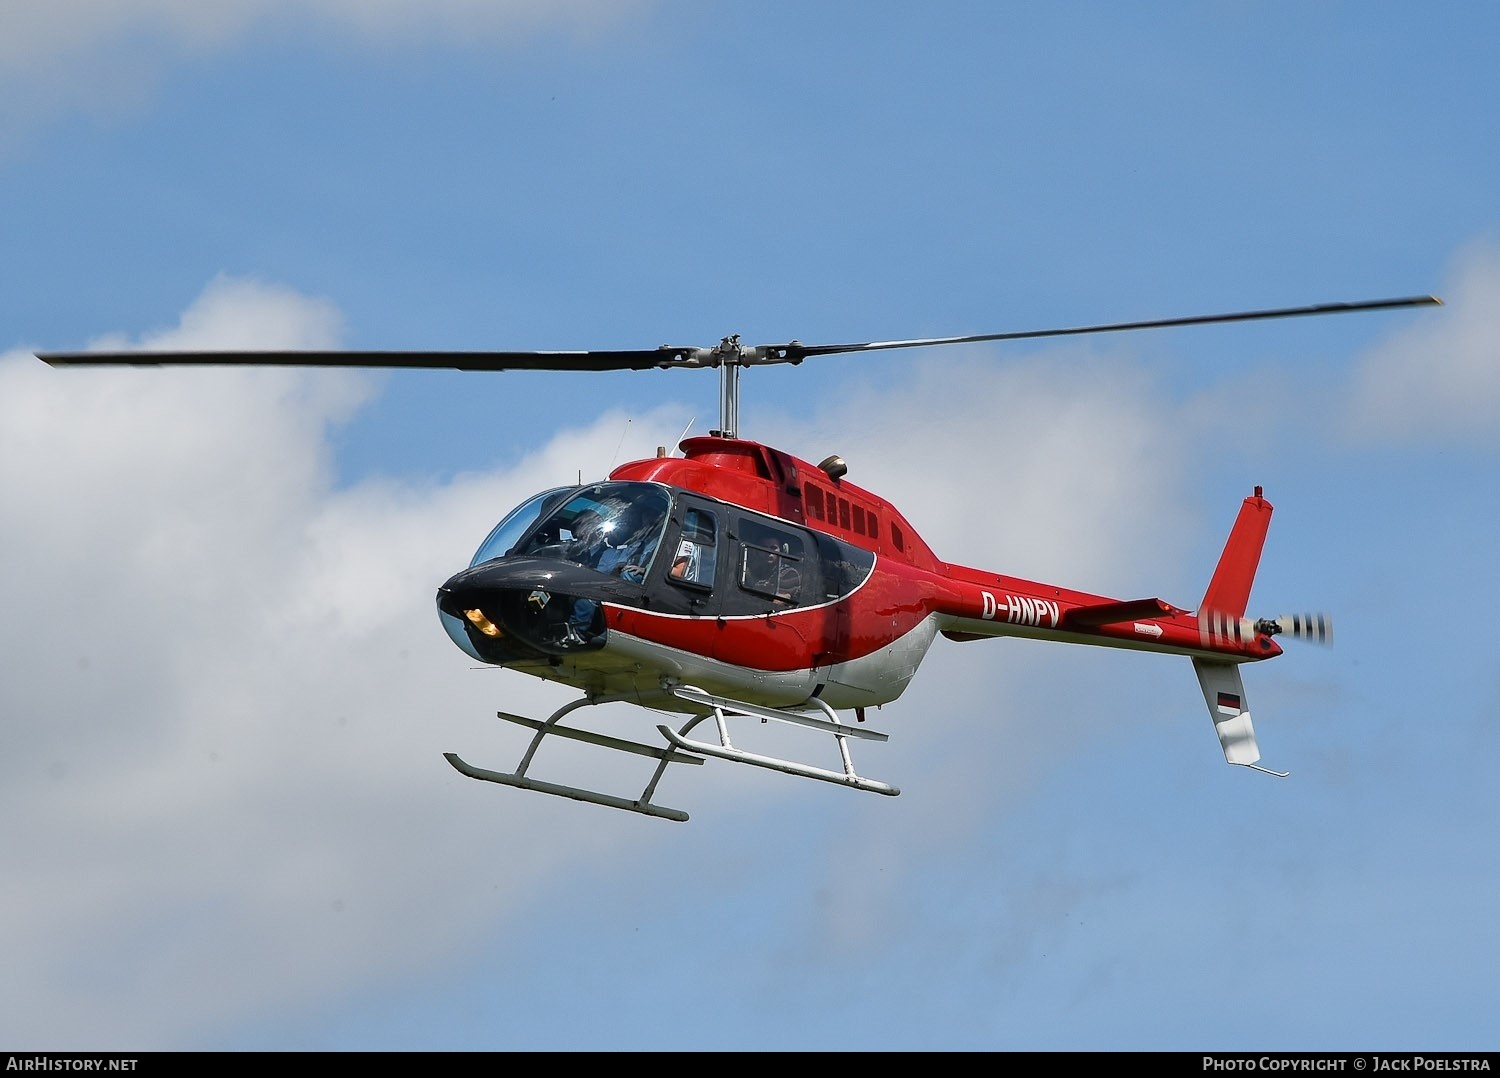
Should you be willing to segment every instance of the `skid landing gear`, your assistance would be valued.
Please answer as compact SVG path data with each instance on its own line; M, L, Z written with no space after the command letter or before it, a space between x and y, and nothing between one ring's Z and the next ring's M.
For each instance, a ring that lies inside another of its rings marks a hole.
M860 727L854 727L841 723L832 708L820 700L813 701L828 717L822 719L782 709L758 706L711 695L694 688L682 686L671 689L673 694L684 700L710 709L709 714L693 718L678 732L663 724L657 728L670 743L680 749L804 777L826 781L892 796L899 795L899 789L891 785L862 777L855 772L846 738L887 741L888 735ZM837 772L782 759L746 752L732 746L726 718L733 715L750 716L764 721L773 720L832 733L836 740L843 764L843 772ZM717 745L687 739L685 735L698 724L710 716L715 719L719 740Z
M514 774L508 774L474 767L453 753L444 753L445 757L454 768L469 777L681 822L688 820L688 814L684 811L655 804L650 799L666 767L671 763L704 764L702 757L683 754L672 749L646 745L573 727L559 725L560 720L575 710L605 701L584 697L560 708L544 722L504 712L496 712L499 718L533 729L536 733ZM658 759L658 766L638 799L631 799L530 778L525 774L539 746L549 734L598 745L609 749Z
M668 742L667 747L648 745L561 724L562 718L586 706L613 701L586 697L565 705L543 721L499 711L497 717L536 731L515 772L506 773L475 767L453 753L443 754L451 766L468 777L680 822L690 819L685 811L656 804L651 799L666 768L673 763L702 765L709 756L895 797L900 789L856 774L847 745L848 737L884 742L888 735L841 723L832 708L820 701L813 702L828 717L820 718L778 708L755 705L714 696L693 687L674 686L667 690L680 699L704 710L676 730L660 724L658 730ZM639 797L634 799L532 778L526 773L542 741L551 734L657 760L657 766ZM828 770L789 760L747 752L732 745L727 720L733 716L779 721L834 735L843 764L843 771ZM691 740L686 736L708 718L714 718L719 743Z

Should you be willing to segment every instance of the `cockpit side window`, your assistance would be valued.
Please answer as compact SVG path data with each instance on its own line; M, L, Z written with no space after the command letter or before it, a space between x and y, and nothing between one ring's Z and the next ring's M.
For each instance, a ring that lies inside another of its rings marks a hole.
M672 563L668 570L668 579L677 584L704 589L712 589L717 565L716 519L714 514L705 509L689 508L684 515L684 522Z

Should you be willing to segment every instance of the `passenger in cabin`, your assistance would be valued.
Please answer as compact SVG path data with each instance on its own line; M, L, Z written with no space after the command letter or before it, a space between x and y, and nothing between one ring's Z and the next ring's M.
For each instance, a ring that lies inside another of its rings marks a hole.
M694 565L698 548L696 544L686 539L678 542L678 547L669 570L670 577L675 580L696 582L698 578Z
M691 508L687 513L684 527L669 569L669 577L676 581L712 587L715 569L714 520L707 512Z
M775 552L754 547L746 547L743 578L744 586L750 590L763 593L774 594L777 590L777 570L779 558Z
M778 573L778 596L793 604L800 602L801 582L801 571L796 565L782 558Z

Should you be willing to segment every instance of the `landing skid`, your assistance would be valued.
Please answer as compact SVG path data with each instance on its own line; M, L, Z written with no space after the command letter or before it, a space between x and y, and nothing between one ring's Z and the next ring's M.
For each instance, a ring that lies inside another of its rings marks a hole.
M562 718L583 707L612 701L587 697L568 703L543 721L499 711L498 718L536 731L515 772L507 773L475 767L453 753L443 754L452 767L467 777L680 822L689 820L687 812L654 803L651 799L666 768L673 763L702 765L709 756L892 796L899 795L899 788L858 775L853 767L846 739L885 741L888 735L841 723L833 709L821 701L813 701L825 714L824 718L717 697L692 687L676 686L669 689L672 694L707 711L688 720L678 731L661 724L657 728L669 744L665 747L648 745L561 724ZM551 734L657 760L657 766L639 797L634 799L532 778L526 773L542 741ZM779 721L833 734L843 761L842 773L793 761L744 751L731 743L726 719L732 715ZM714 719L719 738L718 744L691 740L687 736L696 726L710 718Z
M457 770L468 777L676 821L685 822L690 818L686 812L652 803L650 799L666 767L672 763L701 764L705 762L701 757L682 754L672 749L646 745L582 729L559 725L560 720L578 708L605 701L585 697L565 705L544 721L498 711L497 717L532 729L536 732L515 773L510 774L474 767L453 753L444 753L445 758ZM637 800L530 778L525 774L539 746L549 734L659 760L657 768Z
M855 771L846 741L849 737L878 741L888 741L888 735L863 728L849 726L840 722L832 708L821 700L813 701L829 718L821 719L777 708L763 707L711 695L694 688L682 686L670 690L679 698L711 709L710 714L692 719L678 732L662 724L656 728L673 746L688 752L692 752L892 796L900 795L898 787L859 776ZM747 752L732 746L726 719L733 714L783 722L832 733L836 739L843 764L843 772L837 772L777 758ZM710 716L715 719L719 740L718 745L687 739L685 735L695 726Z

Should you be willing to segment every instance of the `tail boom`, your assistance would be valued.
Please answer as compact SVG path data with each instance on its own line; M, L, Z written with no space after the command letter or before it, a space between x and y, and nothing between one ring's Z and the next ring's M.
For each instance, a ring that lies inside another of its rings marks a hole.
M1157 598L1118 600L951 564L942 566L945 578L936 590L939 627L945 637L956 640L1014 636L1189 656L1227 762L1264 772L1239 668L1241 664L1277 657L1283 651L1273 636L1280 632L1325 643L1331 640L1331 625L1323 615L1301 615L1255 620L1244 617L1273 511L1259 486L1243 501L1197 612L1191 612Z
M946 579L936 604L942 632L947 639L964 640L1009 636L1182 655L1236 662L1258 661L1280 654L1280 648L1270 637L1242 627L1239 619L1219 630L1194 613L1157 598L1121 600L949 564Z

